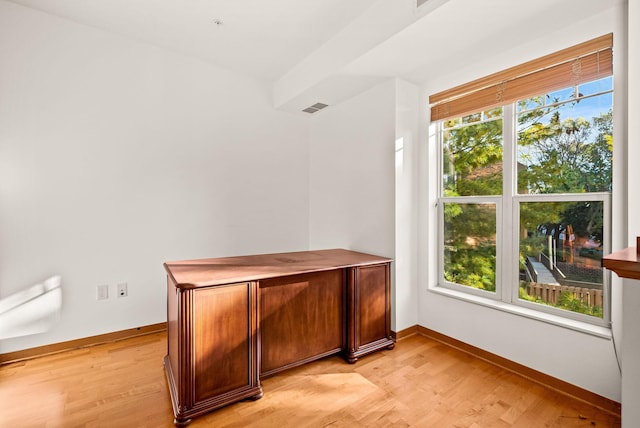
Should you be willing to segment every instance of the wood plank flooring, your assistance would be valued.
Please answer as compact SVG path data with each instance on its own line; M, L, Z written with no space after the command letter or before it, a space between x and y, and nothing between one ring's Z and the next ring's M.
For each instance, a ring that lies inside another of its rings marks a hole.
M326 358L263 380L264 397L256 401L237 403L195 419L189 427L275 427L279 428L294 427L469 427L621 427L619 418L424 336L415 335L399 341L395 349L370 355L351 365L338 357ZM0 427L172 427L172 409L161 360L166 352L166 333L162 332L0 366Z

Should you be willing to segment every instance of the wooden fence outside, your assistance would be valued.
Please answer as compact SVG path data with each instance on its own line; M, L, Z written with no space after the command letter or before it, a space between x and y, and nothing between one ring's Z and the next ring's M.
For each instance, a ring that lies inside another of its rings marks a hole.
M547 303L553 304L557 304L560 298L561 293L568 292L585 304L592 307L602 306L603 302L603 291L598 289L570 286L565 285L543 284L530 282L525 285L528 294L537 298Z

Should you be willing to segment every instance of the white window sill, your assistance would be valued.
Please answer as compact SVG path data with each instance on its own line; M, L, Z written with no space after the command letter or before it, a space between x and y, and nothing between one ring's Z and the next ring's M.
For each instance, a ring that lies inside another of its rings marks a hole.
M480 305L505 312L539 321L591 335L610 340L612 339L612 333L610 328L605 327L566 318L499 301L469 294L439 286L427 287L430 292Z

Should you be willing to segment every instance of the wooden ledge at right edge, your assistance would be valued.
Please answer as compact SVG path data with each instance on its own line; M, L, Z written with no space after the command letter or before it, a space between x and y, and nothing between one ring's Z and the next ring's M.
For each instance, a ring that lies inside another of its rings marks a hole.
M602 266L616 273L619 277L640 280L640 237L637 237L637 247L629 247L606 256L602 258Z

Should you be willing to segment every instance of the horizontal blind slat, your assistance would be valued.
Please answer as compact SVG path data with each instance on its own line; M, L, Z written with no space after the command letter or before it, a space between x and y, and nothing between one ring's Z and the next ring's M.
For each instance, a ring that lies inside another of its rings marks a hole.
M612 75L612 33L580 44L475 81L430 96L429 100L432 105L431 114L432 121L460 116L549 92L573 85Z

